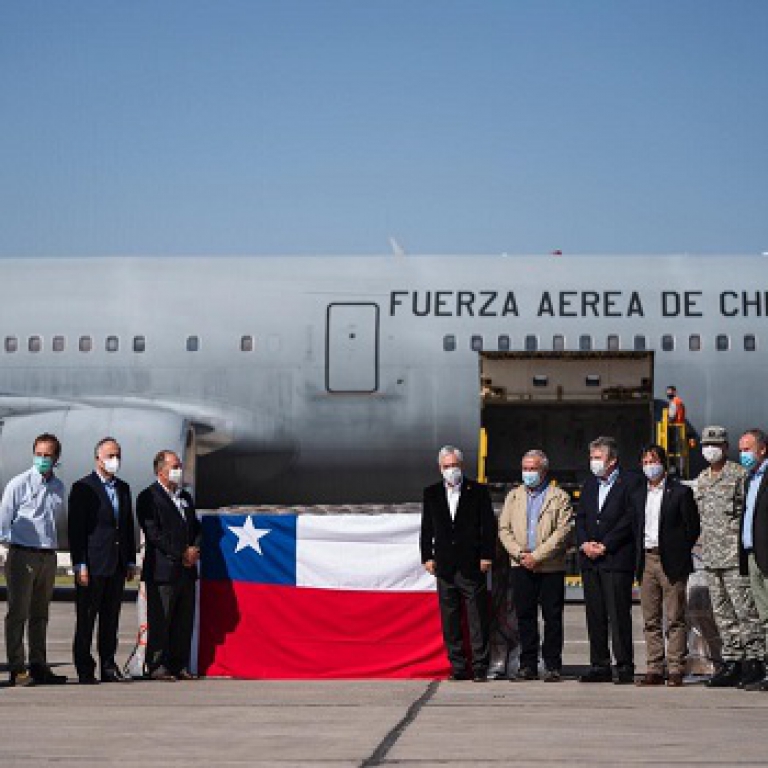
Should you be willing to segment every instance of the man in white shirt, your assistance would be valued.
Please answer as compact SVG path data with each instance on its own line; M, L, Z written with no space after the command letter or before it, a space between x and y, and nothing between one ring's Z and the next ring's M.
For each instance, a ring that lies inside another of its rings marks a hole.
M664 685L665 661L668 670L667 687L682 686L687 650L686 600L688 575L693 571L692 549L700 535L700 517L691 489L668 477L667 453L659 445L650 445L643 449L641 456L642 468L647 481L633 495L637 524L637 578L641 583L641 600L647 656L647 672L636 684L643 686ZM665 650L664 625L666 619L668 642Z
M443 480L426 488L424 492L420 544L422 561L426 570L436 578L444 640L452 671L451 680L470 679L464 652L461 619L462 602L466 607L472 653L472 679L476 682L485 682L490 658L487 574L491 567L497 541L497 524L487 487L462 475L463 456L461 451L453 446L444 446L437 457Z

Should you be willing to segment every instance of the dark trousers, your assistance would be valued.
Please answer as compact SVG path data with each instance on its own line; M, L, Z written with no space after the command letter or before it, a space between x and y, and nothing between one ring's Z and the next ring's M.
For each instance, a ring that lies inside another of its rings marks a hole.
M113 576L90 576L88 586L76 585L76 625L73 646L74 663L79 677L88 676L94 673L96 664L91 652L92 641L95 624L98 618L97 650L102 674L107 670L116 668L115 654L117 650L119 617L126 576L125 571L119 569Z
M541 653L547 669L560 670L562 666L563 636L563 618L565 598L565 572L539 573L520 566L511 568L513 599L517 615L521 647L520 668L538 669L540 638L538 616L540 607L544 626L543 639L541 646Z
M174 674L189 667L195 603L195 580L184 574L178 581L170 584L146 583L148 632L146 663L147 669L151 672L162 666Z
M462 626L462 601L465 603L472 655L472 667L474 672L484 674L488 670L490 656L487 581L485 574L481 574L480 578L471 578L457 572L450 576L437 576L437 587L440 607L443 636L449 660L454 673L466 673L467 663L464 652Z
M590 661L593 667L610 667L609 632L616 666L620 669L634 669L632 634L632 619L631 615L633 574L628 572L616 572L597 569L584 569L582 573L587 625L590 647Z

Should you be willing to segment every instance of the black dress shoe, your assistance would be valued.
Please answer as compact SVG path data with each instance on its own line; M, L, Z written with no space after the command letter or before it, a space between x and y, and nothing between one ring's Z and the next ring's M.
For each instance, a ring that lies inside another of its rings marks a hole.
M30 668L30 673L36 685L61 685L67 683L67 677L63 675L57 675L48 666L42 666L32 665Z
M155 681L174 682L178 679L166 669L163 665L148 673L148 678Z
M544 682L562 682L562 675L560 669L546 669L543 678Z
M79 684L84 685L98 685L99 681L94 674L85 674L79 676L78 679Z
M192 674L188 669L184 668L175 675L178 680L183 681L194 681L199 679L197 675Z
M592 667L585 673L578 678L580 683L611 683L613 680L612 674L610 668Z
M739 661L726 661L715 674L706 684L707 687L714 688L720 688L737 687L742 678L742 663Z
M468 674L464 672L452 672L446 680L454 682L462 681L466 681L470 679Z
M515 679L522 681L529 681L538 680L539 678L538 670L531 667L520 667Z
M130 679L123 675L119 669L115 667L116 668L109 668L102 671L101 678L101 682L106 683L119 683L130 682Z
M484 683L488 681L487 670L475 671L472 678L473 682L478 683Z
M613 682L618 685L629 685L635 683L635 676L633 668L623 668L618 670L616 678Z

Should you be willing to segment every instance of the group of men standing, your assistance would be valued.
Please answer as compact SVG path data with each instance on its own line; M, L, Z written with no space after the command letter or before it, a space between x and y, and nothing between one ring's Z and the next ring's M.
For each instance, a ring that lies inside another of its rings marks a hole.
M546 683L562 680L563 624L566 552L575 545L582 574L590 663L580 682L682 686L687 653L687 581L694 568L692 549L700 542L709 583L715 621L723 644L723 664L708 682L709 687L737 686L749 690L768 690L765 661L768 621L768 436L760 429L747 430L739 441L740 463L728 460L728 435L723 427L711 426L702 431L702 455L709 464L692 488L669 475L666 451L655 443L642 448L638 470L621 467L615 439L599 437L589 445L590 474L580 489L575 515L569 495L549 479L546 453L530 449L522 458L522 484L509 492L497 522L487 488L463 476L461 450L446 445L437 456L443 480L425 489L420 543L423 566L436 577L444 638L453 680L486 681L490 657L487 579L499 541L510 561L521 648L518 680L539 680L541 656ZM639 582L647 661L646 672L636 679L632 635L632 596L635 579ZM471 664L464 655L462 639L462 601L466 604L471 646ZM539 610L543 620L543 642L539 632Z
M107 436L95 445L93 472L74 483L68 498L68 530L76 590L76 616L73 655L79 683L89 685L129 681L116 663L119 618L125 584L139 575L136 565L136 541L131 490L118 476L122 451L116 439ZM46 636L50 603L53 596L57 545L56 517L63 509L66 489L54 471L61 455L61 444L54 434L45 433L34 439L32 467L9 481L0 502L0 543L9 546L6 564L7 612L4 624L11 686L66 683L66 677L53 672L46 659ZM191 496L182 489L182 463L174 451L162 450L154 458L156 481L138 495L135 512L146 542L141 578L146 585L149 628L146 659L146 675L149 679L170 681L195 679L189 668L200 529ZM96 675L97 664L91 652L96 623L100 677ZM26 629L29 649L28 659L23 642Z

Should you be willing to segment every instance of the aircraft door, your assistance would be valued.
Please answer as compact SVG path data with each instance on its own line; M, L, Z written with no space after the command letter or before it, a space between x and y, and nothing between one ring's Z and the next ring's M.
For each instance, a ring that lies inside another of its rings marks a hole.
M326 360L326 388L328 392L339 393L370 393L378 390L379 338L379 308L377 304L369 303L336 303L328 305L327 316Z

